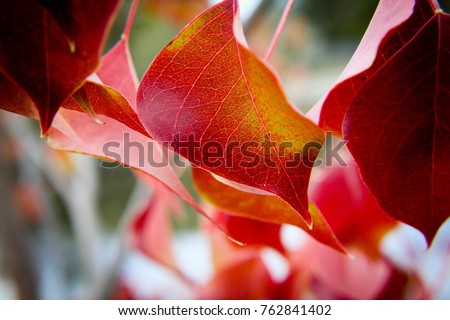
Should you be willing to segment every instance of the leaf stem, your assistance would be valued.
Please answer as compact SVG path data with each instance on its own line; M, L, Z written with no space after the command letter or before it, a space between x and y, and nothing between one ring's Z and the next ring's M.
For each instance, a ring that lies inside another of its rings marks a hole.
M128 38L131 31L135 15L139 2L139 0L133 0L133 1L130 8L127 19L124 31L122 35L122 38Z
M271 43L267 51L264 61L267 62L270 58L277 43L288 16L288 15L292 8L295 1L296 0L288 0L288 1L279 22Z

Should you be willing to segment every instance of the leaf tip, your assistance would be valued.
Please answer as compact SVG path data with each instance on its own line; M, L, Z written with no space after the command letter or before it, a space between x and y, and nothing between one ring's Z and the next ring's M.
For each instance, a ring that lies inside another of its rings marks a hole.
M53 121L54 115L50 115L45 113L39 112L40 125L41 131L41 138L42 138L46 137L51 127Z
M313 230L314 225L311 213L308 211L307 210L307 214L301 216L304 221L306 224L309 230Z

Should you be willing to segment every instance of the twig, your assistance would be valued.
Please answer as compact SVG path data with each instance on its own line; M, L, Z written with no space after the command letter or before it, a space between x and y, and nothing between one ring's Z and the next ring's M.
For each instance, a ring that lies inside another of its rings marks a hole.
M122 35L122 39L127 38L129 37L132 27L139 2L139 0L133 0L133 1L130 8L127 19L124 31Z
M278 41L283 28L287 20L288 15L292 8L295 1L296 0L288 0L288 1L282 15L274 35L272 39L272 41L268 49L265 57L264 60L266 62L269 60Z

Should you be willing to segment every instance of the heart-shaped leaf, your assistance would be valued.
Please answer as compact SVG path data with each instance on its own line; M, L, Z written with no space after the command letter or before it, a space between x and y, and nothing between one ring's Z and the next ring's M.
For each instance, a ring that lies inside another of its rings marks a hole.
M236 19L237 0L225 0L200 15L161 51L145 74L139 87L137 98L139 118L152 137L161 143L169 143L174 150L193 164L231 181L266 191L283 199L311 226L312 220L308 208L307 189L311 167L324 139L323 131L294 109L287 99L274 72L245 46L239 31L241 27Z

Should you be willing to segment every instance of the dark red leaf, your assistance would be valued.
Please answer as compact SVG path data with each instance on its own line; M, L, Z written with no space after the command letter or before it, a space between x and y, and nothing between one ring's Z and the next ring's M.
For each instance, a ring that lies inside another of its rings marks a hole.
M435 8L431 6L429 0L405 0L401 1L393 0L382 0L362 41L351 60L339 79L339 83L327 94L326 98L316 105L310 113L320 113L319 126L328 131L332 131L336 136L342 136L342 125L345 114L349 106L365 82L411 39L423 25L434 13Z
M20 114L31 118L38 119L37 113L33 103L22 89L18 85L8 78L2 73L0 73L0 105L2 109L11 112Z
M119 0L100 0L96 1L84 0L54 1L19 0L15 1L2 1L0 5L2 16L0 20L0 64L1 72L16 83L29 97L37 108L43 135L48 131L55 115L64 100L80 87L84 81L97 67L104 40L119 2Z
M378 200L382 208L393 217L419 229L430 243L440 226L450 215L450 85L450 16L442 13L436 13L407 44L390 59L371 77L361 89L350 106L344 121L344 137L349 141L348 146L360 169L364 181Z

